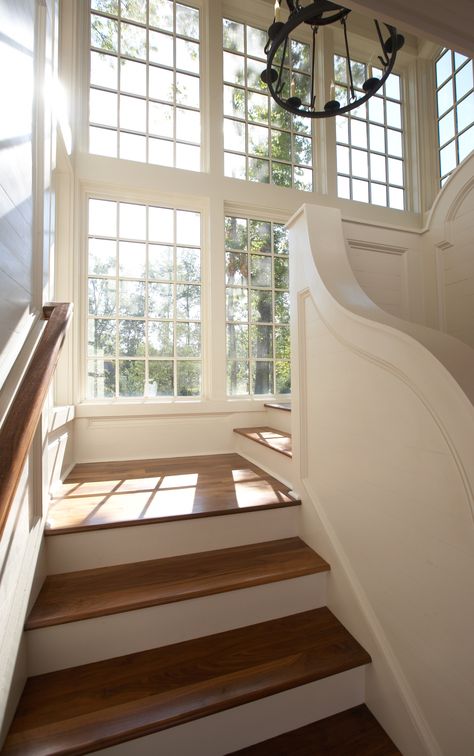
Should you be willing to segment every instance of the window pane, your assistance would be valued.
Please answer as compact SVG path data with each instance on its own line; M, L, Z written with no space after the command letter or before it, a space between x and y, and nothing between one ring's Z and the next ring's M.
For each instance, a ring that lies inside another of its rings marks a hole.
M115 275L116 261L116 242L111 240L89 238L89 273L108 276Z
M89 396L99 399L115 397L115 377L116 363L112 360L100 360L89 360L88 363L87 387Z
M119 272L121 276L140 278L144 278L146 273L146 248L145 244L120 241L119 246Z
M457 72L455 77L456 91L456 96L457 100L461 99L466 94L472 90L474 85L473 78L473 66L471 61L465 65Z
M228 50L244 52L244 25L227 19L223 19L223 45Z
M144 395L145 383L145 362L134 360L119 360L119 392L120 396L129 397L138 397Z
M446 50L444 54L440 57L436 64L436 72L437 86L440 86L446 79L452 75L452 58L450 50Z
M89 319L88 324L88 355L97 357L110 356L115 356L115 339L116 333L115 320L103 319Z
M462 131L474 122L474 92L460 102L457 107L457 114L458 132Z
M474 126L472 126L459 137L458 145L459 153L459 160L461 161L465 159L470 153L474 148Z
M119 323L119 352L121 356L145 356L145 321L129 320L121 320Z
M201 392L201 366L200 362L192 361L177 361L177 396L198 396Z
M149 377L147 394L150 396L173 396L174 390L173 361L150 360L149 365Z
M249 395L249 363L245 361L229 361L227 365L227 390L229 395Z
M89 314L99 316L114 316L116 311L116 284L115 280L98 279L90 278L88 283L89 295Z
M455 137L455 127L454 110L450 110L444 117L439 120L439 144L442 146L449 141Z
M148 321L148 353L150 357L173 357L174 347L174 340L173 335L174 327L172 322Z
M176 323L176 346L177 356L182 357L199 357L201 350L201 328L199 323Z
M92 199L89 202L89 234L92 235L116 237L117 225L117 207L115 202Z
M443 176L449 174L456 166L456 147L455 142L451 142L445 147L440 151L440 155L441 175Z

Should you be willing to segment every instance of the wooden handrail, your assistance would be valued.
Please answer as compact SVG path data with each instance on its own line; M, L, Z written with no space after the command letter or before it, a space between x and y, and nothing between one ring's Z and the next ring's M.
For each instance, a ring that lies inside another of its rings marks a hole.
M21 476L24 465L38 424L71 316L73 305L66 302L43 306L43 318L48 321L0 430L0 539L3 532Z

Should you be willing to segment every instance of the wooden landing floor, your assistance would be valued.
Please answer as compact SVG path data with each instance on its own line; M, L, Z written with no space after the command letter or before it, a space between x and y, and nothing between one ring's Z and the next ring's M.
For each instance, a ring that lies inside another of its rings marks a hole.
M109 527L117 527L152 522L235 513L300 504L289 496L289 488L236 453L175 458L156 460L141 460L79 464L75 466L63 485L60 496L53 501L49 509L47 535Z

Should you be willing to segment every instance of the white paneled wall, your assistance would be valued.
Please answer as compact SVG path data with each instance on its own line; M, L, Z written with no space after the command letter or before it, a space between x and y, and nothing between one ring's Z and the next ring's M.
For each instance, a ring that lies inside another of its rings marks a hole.
M424 243L437 262L439 322L441 328L474 348L474 180L473 176L474 153L457 168L450 178L435 204L429 223L429 229L424 237Z
M399 317L405 317L405 301L406 283L404 271L404 252L399 253L387 251L382 248L364 248L363 241L359 244L349 244L349 259L355 276L361 287L373 301L383 309L392 314Z

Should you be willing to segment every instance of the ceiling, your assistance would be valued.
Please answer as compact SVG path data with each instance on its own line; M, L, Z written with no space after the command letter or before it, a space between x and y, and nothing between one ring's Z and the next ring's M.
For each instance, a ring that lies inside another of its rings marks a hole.
M423 39L428 39L474 58L474 0L421 0L337 0L347 7L356 10L371 17L376 17L399 27L402 31L409 32ZM307 0L302 0L303 5L309 4ZM275 0L266 0L273 4ZM282 7L286 2L282 0Z

